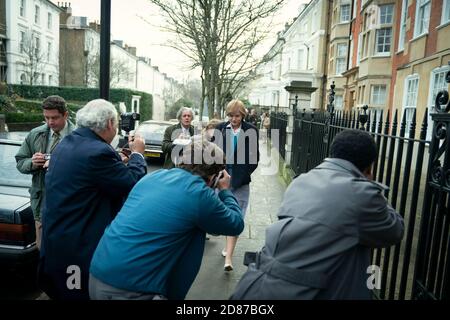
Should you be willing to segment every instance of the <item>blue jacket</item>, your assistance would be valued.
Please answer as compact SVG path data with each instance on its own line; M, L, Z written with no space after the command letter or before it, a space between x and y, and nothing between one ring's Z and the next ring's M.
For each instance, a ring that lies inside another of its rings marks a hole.
M227 167L232 169L230 174L232 177L231 182L233 189L236 189L251 182L250 176L257 168L260 156L259 149L259 133L256 127L249 123L242 120L241 125L241 131L238 137L237 148L234 148L231 139L231 128L226 128L230 122L224 122L218 125L216 129L217 130L221 131L223 140L217 143L222 149L226 155L226 159Z
M105 232L96 250L91 263L90 272L101 281L117 288L130 291L161 294L170 299L184 299L200 268L204 249L205 232L233 236L239 235L243 231L244 224L239 205L230 191L222 190L217 196L213 189L207 186L203 179L183 169L176 168L168 170L163 169L146 176L134 187L120 212Z
M88 286L89 266L92 255L105 229L120 209L126 197L136 182L146 174L146 164L144 159L138 154L131 155L128 166L124 165L116 151L107 143L90 129L84 128L79 128L60 142L52 154L49 169L45 176L46 196L42 220L43 226L43 234L39 272L39 281L42 288L54 299L89 299ZM81 290L68 290L66 283L69 276L67 269L71 264L79 267L81 271Z

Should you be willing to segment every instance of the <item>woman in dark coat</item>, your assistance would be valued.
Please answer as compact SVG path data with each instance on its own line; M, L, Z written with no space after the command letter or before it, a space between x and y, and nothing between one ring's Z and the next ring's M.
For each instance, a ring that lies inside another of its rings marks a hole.
M222 143L222 147L226 155L227 172L231 175L231 190L237 199L244 216L247 208L250 192L249 184L251 181L251 175L258 166L259 158L259 142L258 144L259 134L257 128L253 125L242 120L246 117L246 110L243 103L239 100L232 100L227 106L226 110L229 121L220 124L216 127L221 133L223 139ZM226 237L226 248L221 252L225 259L224 271L229 271L233 270L232 257L237 241L237 237Z

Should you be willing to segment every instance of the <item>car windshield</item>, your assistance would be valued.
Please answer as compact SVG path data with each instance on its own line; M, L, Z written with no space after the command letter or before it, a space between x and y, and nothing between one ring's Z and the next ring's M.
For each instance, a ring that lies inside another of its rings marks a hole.
M15 156L18 151L20 147L19 145L0 144L0 185L9 186L13 186L30 187L32 175L23 174L18 171L16 167L16 163Z
M139 126L136 132L142 135L146 141L162 141L166 128L170 126L170 124L147 123L144 123Z

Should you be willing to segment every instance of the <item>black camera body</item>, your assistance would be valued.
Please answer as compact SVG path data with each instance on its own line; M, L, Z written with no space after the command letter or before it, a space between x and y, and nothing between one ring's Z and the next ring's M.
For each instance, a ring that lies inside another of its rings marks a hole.
M120 116L121 120L120 121L120 129L126 132L127 134L131 131L135 129L135 121L140 120L140 114L138 113L133 112L129 112L127 113L122 113Z

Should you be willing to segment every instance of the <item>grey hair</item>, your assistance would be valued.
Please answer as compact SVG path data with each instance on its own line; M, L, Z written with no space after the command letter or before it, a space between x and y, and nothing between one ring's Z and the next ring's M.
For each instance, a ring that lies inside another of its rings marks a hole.
M176 116L178 120L180 120L182 115L184 111L187 111L191 113L192 118L194 118L194 114L192 108L186 107L181 107L177 113L178 114Z
M76 122L78 127L83 127L88 128L98 133L106 129L109 120L113 120L114 125L118 120L118 113L116 109L113 104L105 100L101 99L96 99L89 102L81 109L77 112L76 117Z

